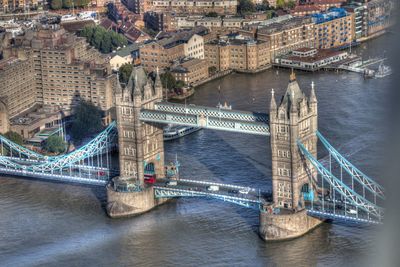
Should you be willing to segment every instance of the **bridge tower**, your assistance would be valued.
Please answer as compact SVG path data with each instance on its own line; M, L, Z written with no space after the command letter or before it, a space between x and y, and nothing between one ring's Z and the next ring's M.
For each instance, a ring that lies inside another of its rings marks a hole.
M273 90L270 106L270 137L272 157L272 170L273 204L260 211L260 221L259 232L261 237L265 240L284 240L301 236L322 223L320 219L315 218L308 215L304 205L304 196L314 196L313 190L317 187L315 181L317 172L312 168L308 168L305 161L302 157L296 142L299 139L316 158L317 154L317 140L316 131L318 127L317 120L318 116L317 101L314 89L314 84L312 83L310 97L307 98L298 85L295 74L292 71L287 89L279 105L277 107ZM278 213L274 211L271 206L280 208Z
M116 105L119 152L120 175L121 179L137 180L138 184L143 185L144 181L145 166L154 165L154 171L158 177L163 176L164 164L163 130L161 125L145 123L140 121L140 112L142 108L150 109L154 109L154 104L162 100L162 87L159 75L157 74L155 82L148 78L142 66L138 66L133 68L127 85L123 90L119 84L116 94Z
M118 217L136 214L146 211L152 208L157 204L154 198L153 189L144 183L144 176L146 172L150 172L158 177L164 177L164 158L163 129L161 125L143 122L140 119L140 112L142 108L150 109L154 109L154 104L162 100L162 86L158 71L154 82L147 75L142 66L136 66L133 69L126 87L122 88L118 81L115 96L118 137L120 176L113 179L112 183L107 187L107 208L108 214L112 217Z
M279 105L277 107L273 89L270 106L270 121L272 161L272 173L273 199L275 206L283 208L294 209L296 210L304 207L301 194L311 192L315 185L314 178L316 179L316 171L311 168L306 168L306 161L302 158L296 142L299 139L316 158L317 154L317 139L316 132L318 128L318 116L317 101L313 82L311 86L311 93L308 99L298 85L295 74L292 71L287 89Z

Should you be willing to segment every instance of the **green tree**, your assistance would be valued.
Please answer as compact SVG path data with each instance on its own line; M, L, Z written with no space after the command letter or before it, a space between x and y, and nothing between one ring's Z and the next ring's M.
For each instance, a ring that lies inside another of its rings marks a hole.
M6 133L5 132L4 137L13 142L19 145L23 145L23 141L24 141L22 136L16 132L10 131Z
M51 9L56 10L61 9L63 4L62 1L63 0L51 0L50 3L50 5Z
M205 16L208 17L218 17L218 13L213 11L213 12L206 13Z
M291 0L287 2L286 5L289 9L293 9L296 5L295 1Z
M216 66L210 66L209 68L208 66L208 71L210 75L211 75L215 74L217 70Z
M266 13L267 19L270 19L274 17L275 15L275 14L274 10L268 10L264 13Z
M48 152L55 153L61 153L65 151L66 145L66 144L61 136L56 135L52 135L46 140L45 144L45 148Z
M250 0L239 0L238 9L238 13L242 14L243 15L249 13L255 12L256 10L255 4Z
M160 75L160 76L163 87L164 88L168 88L166 89L170 90L174 89L176 85L176 81L174 76L168 71L167 71Z
M62 0L62 4L63 8L70 9L68 8L72 8L73 4L73 0Z
M79 36L85 37L88 43L103 53L109 53L118 47L122 47L128 44L127 40L124 36L113 31L109 31L100 26L86 26L79 32Z
M100 131L102 127L102 114L101 110L92 103L82 100L81 101L74 110L73 115L74 115L74 119L72 123L71 130L71 134L74 140L81 141L85 137L96 132Z
M112 51L112 43L111 36L107 34L105 34L101 43L100 51L103 53L110 53L108 52Z
M175 88L180 89L184 87L185 85L184 81L180 80L178 80L177 82L176 80L175 87Z
M286 3L285 4L285 0L277 0L276 3L277 8L281 8L281 9L285 7Z
M121 83L127 84L128 81L133 69L133 64L125 63L127 64L123 64L119 69L119 79Z

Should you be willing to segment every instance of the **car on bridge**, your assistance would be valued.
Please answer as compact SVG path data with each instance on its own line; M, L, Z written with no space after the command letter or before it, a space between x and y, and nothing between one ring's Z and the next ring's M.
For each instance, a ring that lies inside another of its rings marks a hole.
M207 187L207 190L210 191L219 191L219 186L217 185L211 185Z
M177 181L175 180L170 180L169 182L168 180L166 184L172 186L177 186Z
M347 209L346 212L350 214L357 215L358 214L357 210L353 209Z
M244 194L248 194L249 193L251 189L249 188L242 188L244 189L240 189L239 192L239 193Z

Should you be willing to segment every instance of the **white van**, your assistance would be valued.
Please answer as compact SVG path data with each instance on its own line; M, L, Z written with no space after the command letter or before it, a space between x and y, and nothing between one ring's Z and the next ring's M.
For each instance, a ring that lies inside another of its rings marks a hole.
M219 186L217 185L211 185L207 187L207 190L210 191L219 191Z
M178 185L177 184L177 181L175 180L171 180L167 182L167 185L174 186Z
M239 192L241 194L248 194L250 192L250 188L242 188L244 189L240 189Z

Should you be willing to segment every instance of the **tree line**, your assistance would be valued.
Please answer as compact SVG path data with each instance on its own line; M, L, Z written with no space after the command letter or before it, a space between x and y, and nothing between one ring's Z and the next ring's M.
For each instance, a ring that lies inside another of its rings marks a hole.
M50 5L51 9L55 10L64 8L67 9L74 7L80 8L81 7L87 7L88 5L91 1L89 0L50 0Z
M121 34L115 32L111 30L107 30L100 26L86 26L79 32L79 36L86 37L87 42L103 53L109 53L119 47L122 47L128 44L127 39Z

